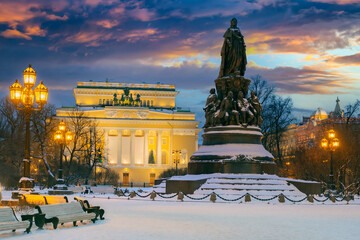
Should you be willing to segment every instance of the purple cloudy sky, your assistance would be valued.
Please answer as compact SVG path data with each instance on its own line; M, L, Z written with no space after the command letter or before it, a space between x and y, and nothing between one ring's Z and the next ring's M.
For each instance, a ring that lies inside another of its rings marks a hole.
M232 17L237 17L239 26L245 38L247 46L248 64L247 77L259 74L276 87L279 94L293 97L295 108L312 110L321 107L329 111L333 109L337 95L341 99L343 107L359 98L360 56L360 0L225 0L181 1L177 0L129 1L103 0L42 0L36 1L14 0L1 0L0 7L0 90L1 96L8 94L8 86L17 78L21 79L23 71L30 62L38 74L38 79L43 80L50 90L50 102L58 106L73 105L72 89L78 81L104 81L108 78L110 82L138 82L175 84L181 93L178 97L178 106L191 107L194 111L199 112L206 99L208 89L214 85L213 80L217 77L220 60L219 54L223 39L222 36Z

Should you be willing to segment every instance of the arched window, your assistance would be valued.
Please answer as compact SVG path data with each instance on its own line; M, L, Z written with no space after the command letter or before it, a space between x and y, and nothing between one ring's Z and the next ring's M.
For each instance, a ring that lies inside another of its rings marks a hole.
M155 164L156 163L155 159L155 155L153 150L150 150L149 155L148 163L151 164Z
M150 105L150 101L148 99L147 103L147 107L151 106Z

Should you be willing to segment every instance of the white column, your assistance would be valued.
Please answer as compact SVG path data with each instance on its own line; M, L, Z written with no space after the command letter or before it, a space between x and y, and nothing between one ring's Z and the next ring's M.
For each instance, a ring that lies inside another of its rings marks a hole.
M161 164L161 133L159 130L157 136L157 163L156 165L160 166Z
M148 146L148 130L145 130L144 133L144 159L145 157L144 162L145 163L144 166L147 167L148 165L148 159L149 155Z
M134 134L134 130L131 130L130 145L130 165L132 168L135 164L135 157L134 159L135 153L135 147Z
M170 133L169 142L170 140L169 145L169 160L168 165L171 166L173 162L172 154L173 148L173 135L174 137L173 132L172 130Z
M109 146L109 142L108 131L110 130L106 129L105 128L104 135L105 133L104 142L104 156L106 156L106 165L108 164L109 154L108 148Z
M121 161L122 163L122 129L118 129L118 166L121 166L122 165Z
M199 150L198 149L198 140L199 138L198 133L197 135L195 130L195 151Z

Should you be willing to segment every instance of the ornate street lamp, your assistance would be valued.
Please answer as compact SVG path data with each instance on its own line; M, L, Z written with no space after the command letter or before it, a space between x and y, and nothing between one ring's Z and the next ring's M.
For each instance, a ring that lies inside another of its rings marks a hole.
M176 175L178 175L178 165L180 162L180 160L181 150L173 150L172 153L174 163L176 167Z
M329 151L330 153L330 188L331 190L335 190L334 178L333 171L333 152L338 148L340 144L339 139L338 139L335 137L336 135L334 130L329 130L328 133L328 139L324 138L321 141L321 147L324 149Z
M10 98L11 100L18 110L24 111L26 118L25 146L25 152L23 161L24 165L23 177L20 179L19 186L20 190L28 191L32 191L34 187L34 180L30 176L30 119L32 111L39 111L42 109L43 105L47 103L48 93L48 89L44 85L42 81L40 83L34 90L36 79L36 73L30 64L29 67L23 71L24 86L23 88L17 79L14 84L10 86ZM38 107L34 106L34 99L37 106Z
M102 153L100 148L98 148L97 152L95 154L95 160L94 158L95 163L94 168L95 166L95 185L97 181L97 163L102 163Z
M63 178L63 157L65 146L70 143L73 139L73 135L71 131L66 131L66 125L62 120L59 124L58 129L55 133L54 136L54 140L60 147L59 163L58 178L56 184L54 187L54 190L67 190L64 179Z

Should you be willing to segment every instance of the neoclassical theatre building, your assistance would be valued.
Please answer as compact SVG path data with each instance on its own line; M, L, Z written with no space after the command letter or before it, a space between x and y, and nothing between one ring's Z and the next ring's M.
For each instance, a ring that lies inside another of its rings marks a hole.
M99 128L104 131L103 146L103 165L118 172L120 176L120 180L123 185L139 185L148 184L152 185L154 181L164 170L175 167L174 158L178 160L178 168L186 167L190 157L198 148L198 126L199 122L195 120L195 113L176 107L175 99L178 94L174 85L156 84L146 84L95 82L78 82L73 91L77 106L73 108L63 108L57 109L57 117L65 120L75 108L85 112L86 116L96 121ZM172 151L180 153L173 157Z

